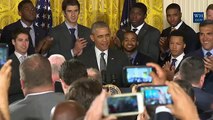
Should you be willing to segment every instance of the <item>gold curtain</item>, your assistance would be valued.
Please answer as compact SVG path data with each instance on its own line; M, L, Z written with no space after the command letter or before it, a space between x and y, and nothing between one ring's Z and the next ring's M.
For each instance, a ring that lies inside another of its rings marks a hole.
M108 23L111 29L112 33L114 33L118 30L120 23L120 21L122 14L124 0L79 0L80 4L81 4L79 20L78 21L79 23L84 25L88 27L91 27L92 23L98 20L102 20ZM3 29L3 27L13 22L17 21L20 17L18 14L18 12L17 8L18 4L21 0L0 0L0 29ZM138 2L142 2L146 4L148 8L148 15L146 19L146 22L151 25L159 29L160 30L162 30L163 26L162 17L162 0L137 0ZM63 22L64 18L62 13L61 6L62 0L51 0L51 6L53 17L53 26L55 26ZM32 0L34 4L35 2L36 4L36 0Z

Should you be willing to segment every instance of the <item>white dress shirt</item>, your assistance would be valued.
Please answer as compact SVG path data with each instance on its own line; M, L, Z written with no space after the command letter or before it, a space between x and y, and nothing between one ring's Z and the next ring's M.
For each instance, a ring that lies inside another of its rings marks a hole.
M100 70L100 63L101 53L104 52L104 54L105 52L104 59L106 63L107 66L108 51L109 50L101 51L95 46L95 48L96 58L99 70Z

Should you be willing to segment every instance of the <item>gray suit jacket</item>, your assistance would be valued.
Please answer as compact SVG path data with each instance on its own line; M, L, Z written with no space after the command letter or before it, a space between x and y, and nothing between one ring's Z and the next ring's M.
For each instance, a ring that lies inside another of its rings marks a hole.
M105 73L102 72L103 84L115 84L119 87L123 87L122 74L123 67L129 65L129 61L127 56L123 53L122 52L117 50L110 49L108 50L107 67ZM89 68L91 67L94 68L99 69L98 66L97 62L96 55L94 47L90 47L92 48L88 48L82 55L78 57L79 60ZM116 81L113 81L114 80Z
M14 103L9 106L11 118L11 120L50 120L50 113L52 108L59 103L65 100L64 95L60 93L49 92L49 93L42 94L36 95L30 95L25 97L25 99L18 101Z
M53 45L50 49L49 51L49 55L56 54L60 54L64 56L66 60L73 58L72 54L71 53L71 49L73 49L72 45L73 46L74 46L72 42L71 35L64 21L63 23L59 25L52 29L51 33L50 31L50 36L52 36L54 38ZM91 32L89 28L86 27L79 24L78 25L78 37L80 38L84 38L88 41L87 46L91 46L93 43L90 38L90 36Z
M140 30L138 36L139 45L138 46L138 51L150 57L156 62L158 61L160 49L159 48L160 32L159 30L145 23L144 23L143 27ZM117 34L117 35L121 41L122 39L123 41L124 36L123 36L124 34L123 30L119 30ZM126 30L130 30L130 27L129 27L127 28L126 29Z

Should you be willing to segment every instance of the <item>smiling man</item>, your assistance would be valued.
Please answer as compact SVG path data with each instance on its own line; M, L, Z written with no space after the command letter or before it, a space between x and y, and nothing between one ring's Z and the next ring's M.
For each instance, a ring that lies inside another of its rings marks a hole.
M55 27L50 33L54 40L53 42L53 46L50 49L49 53L50 55L55 54L60 54L64 56L66 60L68 60L76 56L78 56L81 54L82 54L84 48L90 46L91 46L92 42L90 39L90 33L91 33L90 29L84 26L77 23L78 18L80 13L80 5L78 1L76 0L63 0L62 4L62 8L65 19L65 22Z
M79 60L89 68L95 68L99 70L102 74L102 80L103 84L114 84L118 86L119 87L123 87L122 77L122 73L123 67L129 65L129 63L128 59L126 55L120 51L111 49L109 47L110 43L111 35L109 27L105 22L101 21L96 21L92 26L92 33L90 37L91 37L92 41L94 41L95 45L95 46L89 48L85 51L84 51L82 55L78 57Z
M138 51L150 57L155 61L157 62L158 61L159 53L159 48L160 32L159 30L149 25L145 22L145 19L147 15L147 7L142 3L135 3L131 9L130 14L130 21L131 25L124 29L119 30L117 34L118 38L122 41L124 37L124 31L130 30L135 32L138 36L138 45L137 47Z

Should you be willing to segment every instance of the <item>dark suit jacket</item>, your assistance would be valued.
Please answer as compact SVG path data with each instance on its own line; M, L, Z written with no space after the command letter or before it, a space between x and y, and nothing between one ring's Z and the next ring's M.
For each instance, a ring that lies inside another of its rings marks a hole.
M197 48L198 50L199 41L198 36L194 30L183 22L181 26L180 26L178 30L184 31L183 32L185 37L184 38L186 42L186 47L184 51L186 54L190 52L195 51ZM167 27L169 28L164 29L162 32L161 36L164 37L168 37L170 35L171 27Z
M212 94L213 94L213 71L210 71L210 72L206 74L205 81L204 80L203 90ZM198 49L200 50L197 50L186 55L188 56L185 57L191 56L200 57L200 58L204 58L204 54L202 50L203 49Z
M0 43L7 43L9 46L9 55L15 52L13 51L15 50L13 45L12 44L12 33L16 30L24 27L22 25L19 19L18 21L4 27L4 28L1 35ZM46 36L46 31L41 28L34 25L35 37L35 45L37 46L40 40ZM31 39L30 42L28 50L28 55L36 53L35 52L35 47L34 49Z
M24 97L21 87L20 81L19 68L20 63L18 59L14 53L8 57L8 59L12 59L12 73L10 86L9 91L9 102L10 104L16 101L24 98Z
M134 60L133 66L134 65L146 65L146 63L150 62L154 62L154 60L150 57L146 55L139 52L137 52L137 54Z
M71 35L64 21L63 23L59 25L52 29L52 32L51 30L50 34L54 39L53 46L50 48L49 53L50 55L55 54L60 54L64 56L66 60L73 58L72 54L71 53L71 49L73 49L72 45L73 46L74 46L71 41L72 41ZM87 42L87 47L91 46L93 43L90 38L90 33L91 33L90 29L86 27L79 24L78 25L78 37L80 38L84 38L86 39L88 43Z
M11 120L50 120L50 113L52 108L59 103L64 101L65 99L63 94L61 93L57 93L52 92L43 94L35 95L30 95L25 97L25 99L18 101L14 103L9 106L11 118Z
M122 77L122 73L123 67L129 65L129 61L126 55L120 51L111 49L108 50L108 54L107 67L106 72L104 77L106 77L106 82L104 79L103 82L107 84L113 83L112 78L113 80L115 76L116 81L114 81L117 86L119 87L123 87ZM94 47L91 47L84 51L82 55L78 57L79 60L89 68L92 67L98 69L99 69L98 66L96 58L95 50Z
M148 56L149 56L156 62L158 61L159 53L159 45L160 35L160 31L157 29L145 23L144 24L144 25L139 32L138 37L139 44L138 47L138 51ZM117 35L121 41L122 39L123 41L124 35L123 37L124 33L122 30L119 30L117 34ZM126 30L130 30L130 27L129 27L127 28L126 29Z

